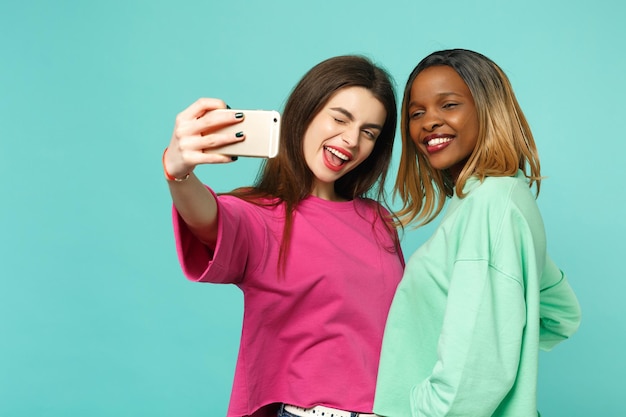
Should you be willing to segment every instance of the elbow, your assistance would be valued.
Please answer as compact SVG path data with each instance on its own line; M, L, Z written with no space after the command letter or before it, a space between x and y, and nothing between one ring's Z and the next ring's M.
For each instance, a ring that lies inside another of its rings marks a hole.
M575 302L565 311L561 320L561 325L564 331L563 337L567 338L571 337L578 329L581 323L582 319L582 311L579 302L575 298Z

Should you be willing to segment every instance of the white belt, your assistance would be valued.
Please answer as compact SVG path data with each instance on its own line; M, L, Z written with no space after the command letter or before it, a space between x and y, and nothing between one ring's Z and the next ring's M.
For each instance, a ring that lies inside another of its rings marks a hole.
M297 416L304 417L376 417L376 414L354 413L348 411L340 410L319 405L311 408L303 408L291 405L285 404L283 409L288 412Z

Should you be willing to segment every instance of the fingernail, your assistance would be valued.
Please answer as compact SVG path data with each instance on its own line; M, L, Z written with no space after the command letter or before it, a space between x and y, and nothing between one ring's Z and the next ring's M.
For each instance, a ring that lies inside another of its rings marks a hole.
M245 136L243 135L245 134L241 131L239 132L237 132L235 136L238 138Z
M232 156L231 159L233 161L237 161L238 160L238 156Z
M244 114L241 112L236 112L238 113L234 113L236 114L234 115L236 119L240 119L244 117Z

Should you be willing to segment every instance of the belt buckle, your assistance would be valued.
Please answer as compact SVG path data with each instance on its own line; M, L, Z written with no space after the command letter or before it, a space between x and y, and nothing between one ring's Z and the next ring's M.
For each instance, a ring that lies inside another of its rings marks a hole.
M304 408L288 404L284 404L284 409L290 413L303 417L352 417L352 412L347 411L319 405L315 406L311 408ZM356 417L362 414L356 413Z

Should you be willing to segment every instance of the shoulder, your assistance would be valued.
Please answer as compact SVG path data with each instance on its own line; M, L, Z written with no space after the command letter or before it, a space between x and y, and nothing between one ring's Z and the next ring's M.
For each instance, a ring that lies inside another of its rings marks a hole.
M277 207L283 207L285 204L277 199L262 197L250 198L246 198L235 195L229 194L218 194L217 198L220 203L235 206L239 206L251 209L257 208L262 209L273 209Z
M379 202L375 200L368 198L358 198L353 201L355 209L359 212L365 214L371 218L375 219L382 218L388 220L392 218L392 213L389 209Z
M521 187L528 188L527 182L524 179L517 176L510 176L498 177L490 176L485 178L482 182L476 180L477 184L469 190L469 195L473 195L483 197L489 196L502 197L508 197L514 189Z
M472 213L469 217L472 222L479 223L478 217L483 218L483 228L488 223L497 233L503 233L507 230L517 235L526 231L532 232L534 236L539 236L543 227L543 222L535 195L529 186L529 182L522 172L518 171L517 175L508 177L488 177L466 196L468 200L468 208L467 212Z
M486 223L499 224L506 218L514 217L533 218L539 216L535 197L524 174L520 170L515 176L499 177L486 177L482 182L475 178L468 182L464 190L467 194L462 198L454 196L451 203L452 211L471 224L482 227L486 227Z
M220 217L247 224L273 224L284 217L284 203L277 203L269 199L258 199L251 201L232 195L224 194L218 196L217 200L218 204L218 210Z
M218 204L221 208L233 209L246 211L247 210L253 210L255 205L250 202L238 197L226 194L222 194L217 196L217 200Z
M468 189L466 198L475 204L481 206L493 206L499 204L505 206L519 202L535 201L535 198L529 186L529 182L521 172L514 176L498 177L487 177L481 182L477 180L465 188Z
M353 200L354 204L359 207L363 207L367 208L371 210L385 210L384 206L377 201L370 198L361 197Z

